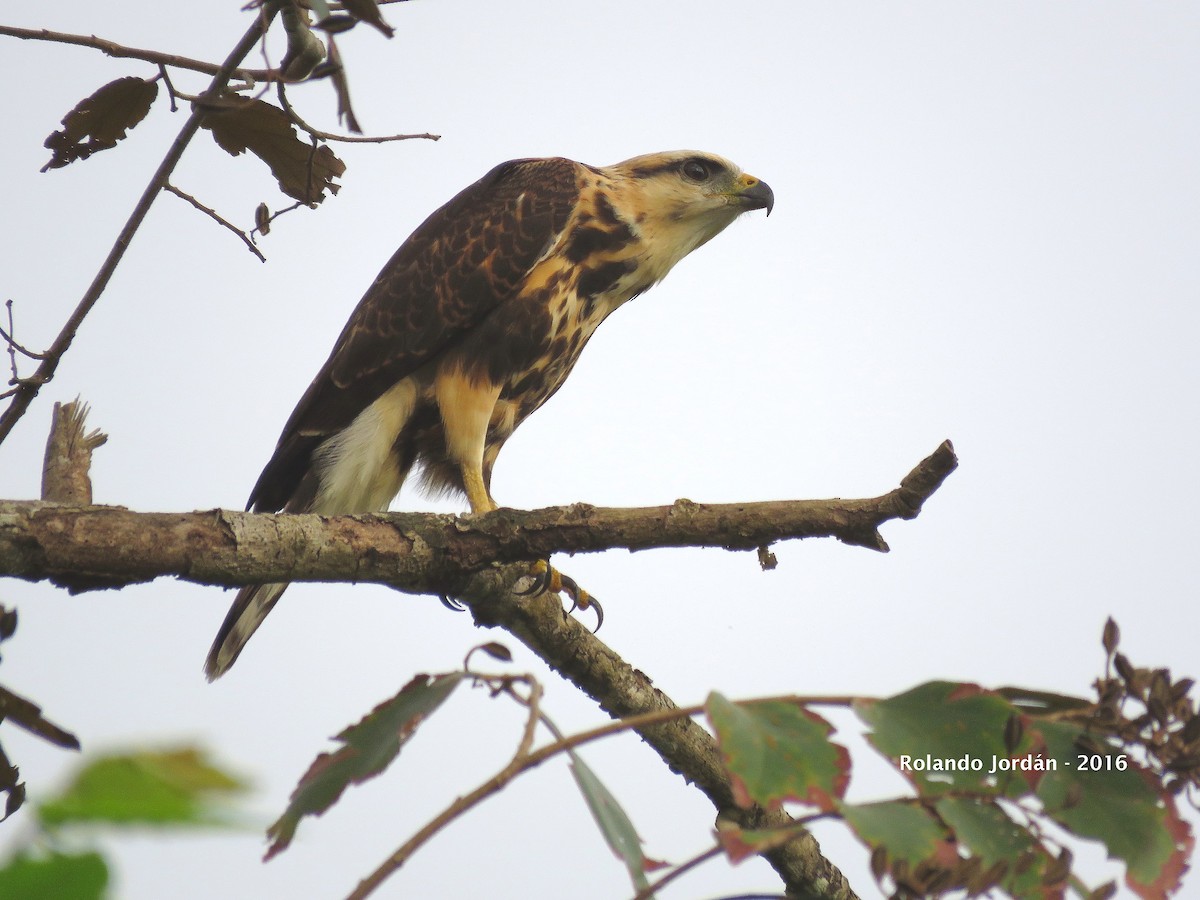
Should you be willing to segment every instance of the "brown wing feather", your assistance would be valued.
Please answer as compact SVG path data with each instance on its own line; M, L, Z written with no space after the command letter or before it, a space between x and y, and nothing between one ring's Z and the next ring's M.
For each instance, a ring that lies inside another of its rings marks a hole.
M514 160L499 165L432 214L393 255L355 309L323 367L302 398L284 428L274 454L251 493L248 508L273 512L289 504L309 469L313 452L326 438L349 425L357 415L392 386L459 341L492 310L514 295L526 275L561 233L578 199L578 164L565 159Z

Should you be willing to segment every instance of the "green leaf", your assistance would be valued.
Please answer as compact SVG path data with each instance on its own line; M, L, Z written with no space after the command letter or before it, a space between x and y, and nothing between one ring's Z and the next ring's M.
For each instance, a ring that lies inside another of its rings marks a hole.
M884 847L892 860L902 860L914 868L923 861L932 859L944 862L956 862L958 858L950 835L930 811L918 803L890 801L868 804L845 804L840 810L844 819L858 837L870 848Z
M1085 734L1083 728L1064 722L1044 722L1036 724L1051 758L1060 761L1056 771L1045 773L1036 790L1050 816L1075 834L1103 841L1110 855L1126 862L1128 886L1143 897L1164 897L1177 889L1195 842L1188 826L1180 817L1173 798L1154 777L1125 753L1090 746L1086 752L1077 748L1076 741ZM1088 768L1080 767L1082 756Z
M799 704L787 702L735 704L713 691L706 702L706 712L716 732L723 758L731 776L735 802L744 807L757 803L769 808L778 808L784 801L793 800L814 806L823 811L831 809L844 794L848 783L850 762L847 749L827 739L834 729L827 721Z
M379 705L358 723L343 730L336 739L344 745L333 753L320 753L293 791L286 811L267 831L271 843L265 856L268 860L288 847L301 819L307 815L319 815L334 804L348 785L365 781L381 773L393 761L421 723L445 701L465 676L462 672L455 672L437 676L417 675L395 696Z
M870 742L925 794L936 795L950 791L996 793L1019 779L991 774L998 761L1007 760L1009 755L1004 743L1005 726L1011 716L1019 714L1013 705L996 694L974 685L948 682L929 682L902 694L882 700L860 700L853 705L861 719L871 726ZM1027 749L1031 742L1026 735L1020 746ZM1015 793L1025 793L1025 787L1018 786Z
M87 762L64 791L38 808L39 819L49 827L75 822L107 822L119 824L141 824L208 825L221 824L219 814L223 799L245 790L245 784L209 762L203 751L193 748L104 756Z
M647 859L642 852L640 839L633 824L614 796L593 772L573 750L568 750L571 772L605 840L616 855L625 863L636 891L649 886L645 873L662 867L663 863Z
M991 801L946 797L937 802L936 809L941 818L953 831L958 841L980 860L985 870L1002 861L1009 863L1008 870L1001 884L1009 895L1018 898L1044 898L1051 886L1061 892L1064 885L1049 885L1042 883L1047 868L1054 860L1041 844L1024 828L1012 820L999 805ZM1023 859L1027 862L1019 866L1016 861Z
M38 856L22 853L11 859L0 871L0 897L27 900L100 900L104 895L108 880L108 868L102 856L96 852L75 855L52 853L46 856Z

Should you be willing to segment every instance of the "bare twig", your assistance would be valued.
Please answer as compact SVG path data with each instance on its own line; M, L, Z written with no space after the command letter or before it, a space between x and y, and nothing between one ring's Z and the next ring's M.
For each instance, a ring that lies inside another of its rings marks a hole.
M0 24L0 36L7 36L21 39L60 43L86 47L99 50L111 57L136 59L160 65L195 71L215 77L224 71L225 66L152 50L129 47L91 35L80 35L51 31L47 29L28 29ZM225 79L235 77L252 83L278 80L281 76L276 69L248 69L232 67L225 73Z
M138 201L90 286L50 347L32 379L19 385L8 406L0 416L0 444L4 440L25 412L42 385L52 378L62 357L69 348L80 325L100 297L162 188L167 182L207 112L203 107L196 107L183 126ZM255 45L265 24L262 16L257 18L215 73L205 94L216 97L224 89L239 64ZM0 28L0 34L29 38L51 39L45 33ZM65 41L90 46L96 39L85 39L81 41ZM268 6L272 16L276 6L272 3ZM61 35L67 39L78 36Z
M179 189L169 182L163 185L164 190L175 195L188 202L198 210L205 214L238 236L246 245L249 250L261 261L265 263L266 259L246 233L229 222L212 209L203 205L194 197Z
M482 680L503 682L496 691L506 693L530 710L521 742L511 761L502 770L469 794L458 798L392 854L358 885L348 900L360 900L371 893L436 833L498 791L517 776L533 769L552 758L589 742L612 735L703 713L704 704L657 711L616 721L565 737L539 710L542 687L532 675L498 677L479 676ZM788 702L806 705L848 705L863 698L848 696L788 696L764 697L742 702L749 705L779 702ZM646 891L639 892L637 898L644 898L697 865L719 854L722 846L718 845L677 868ZM531 753L532 742L538 720L551 731L556 740ZM529 697L521 697L512 686L518 682L528 685ZM797 820L802 824L824 814ZM798 830L799 823L787 826Z
M664 887L694 868L720 855L723 847L718 843L683 863L672 868L671 871L639 891L635 894L633 900L647 900Z
M178 94L170 77L168 69L164 64L159 65L160 76L167 88L170 107L172 113L177 112L178 108L177 101Z
M281 106L295 125L314 138L327 141L350 143L382 143L417 139L440 140L441 135L429 133L398 134L382 136L346 135L341 135L319 130L307 123L296 111L287 98L284 83L280 82L278 86L278 94Z
M0 326L0 338L5 341L10 359L10 364L12 379L12 383L18 383L20 379L17 367L16 357L17 353L34 360L40 360L45 358L45 354L32 351L23 346L15 340L15 329L13 311L14 305L13 300L9 299L5 303L7 311L8 325L8 331Z

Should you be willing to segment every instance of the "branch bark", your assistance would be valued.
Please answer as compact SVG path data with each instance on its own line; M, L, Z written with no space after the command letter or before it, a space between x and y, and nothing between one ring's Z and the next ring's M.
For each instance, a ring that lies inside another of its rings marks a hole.
M542 559L556 552L595 552L615 548L642 550L657 547L705 546L752 550L785 539L833 537L850 544L887 551L878 527L892 518L912 519L958 463L947 441L906 476L897 489L871 499L804 500L712 505L680 500L670 506L624 509L602 508L581 504L530 511L502 509L479 516L402 513L334 517L254 514L219 509L192 513L143 513L107 506L72 507L33 501L0 501L0 573L32 581L49 580L74 592L124 586L167 575L202 584L233 586L283 581L349 581L383 583L407 592L460 596L472 575L509 563Z
M509 566L482 572L472 578L461 597L481 627L502 627L532 650L553 669L585 693L615 719L679 710L677 703L654 686L650 678L627 662L573 618L564 616L557 596L545 596L523 601L514 600L512 590L516 580L528 572L526 566ZM755 806L745 809L737 805L714 738L696 721L683 717L635 728L671 770L705 794L715 808L718 820L730 821L748 829L783 827L794 822L783 810L771 811ZM843 874L822 854L817 840L805 831L786 843L762 853L783 880L789 897L831 900L856 900L856 895Z
M677 704L574 619L564 616L557 596L517 599L512 587L529 569L519 562L544 558L552 553L681 546L712 546L748 550L789 538L828 537L886 552L879 525L893 518L913 519L958 463L948 440L903 479L899 488L875 498L707 505L681 500L670 506L638 509L603 509L580 504L534 511L502 509L482 516L407 514L333 517L249 514L219 510L186 514L138 513L111 507L70 508L39 502L0 502L0 573L32 580L49 579L74 591L125 585L169 574L204 584L239 585L276 581L363 581L385 583L407 592L452 595L464 601L480 626L505 628L614 717L646 716L678 709ZM737 807L713 738L697 722L684 717L636 729L670 767L709 797L719 817L753 829L790 824L786 812ZM794 897L851 900L856 896L840 871L822 855L814 837L806 833L764 854Z

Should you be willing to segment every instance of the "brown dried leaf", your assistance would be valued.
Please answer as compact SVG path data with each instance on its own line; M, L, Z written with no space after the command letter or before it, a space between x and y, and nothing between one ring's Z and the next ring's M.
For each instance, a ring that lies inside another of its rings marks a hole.
M886 846L882 844L878 844L872 851L870 857L870 867L874 877L877 882L881 880L883 876L887 871L889 862L889 858Z
M1009 716L1005 724L1004 735L1004 740L1005 748L1011 756L1014 753L1020 744L1024 734L1024 728L1020 715L1014 714Z
M1200 716L1194 716L1186 722L1181 733L1182 738L1185 743L1190 743L1200 738Z
M271 219L270 211L266 203L260 203L255 211L255 227L258 232L263 235L269 235Z
M325 145L315 147L299 139L289 118L282 109L257 99L246 99L228 92L221 99L220 106L205 116L201 127L211 131L216 142L229 153L236 156L247 150L263 160L271 169L284 193L303 203L314 205L324 199L326 190L335 194L341 187L333 181L345 172L345 164Z
M1103 647L1109 655L1112 655L1119 643L1120 637L1120 631L1118 626L1114 619L1110 616L1106 621L1103 631L1102 640Z
M80 102L60 120L64 129L53 133L44 141L44 146L52 151L52 157L40 171L63 167L79 159L85 159L94 153L114 147L135 126L146 116L158 92L157 82L131 76L127 76L108 83Z
M395 30L383 19L382 14L375 0L343 0L343 8L356 19L366 22L374 27L387 37L392 38Z
M1194 684L1194 680L1190 678L1184 678L1177 682L1171 687L1170 694L1172 701L1176 702L1184 698L1190 691Z

